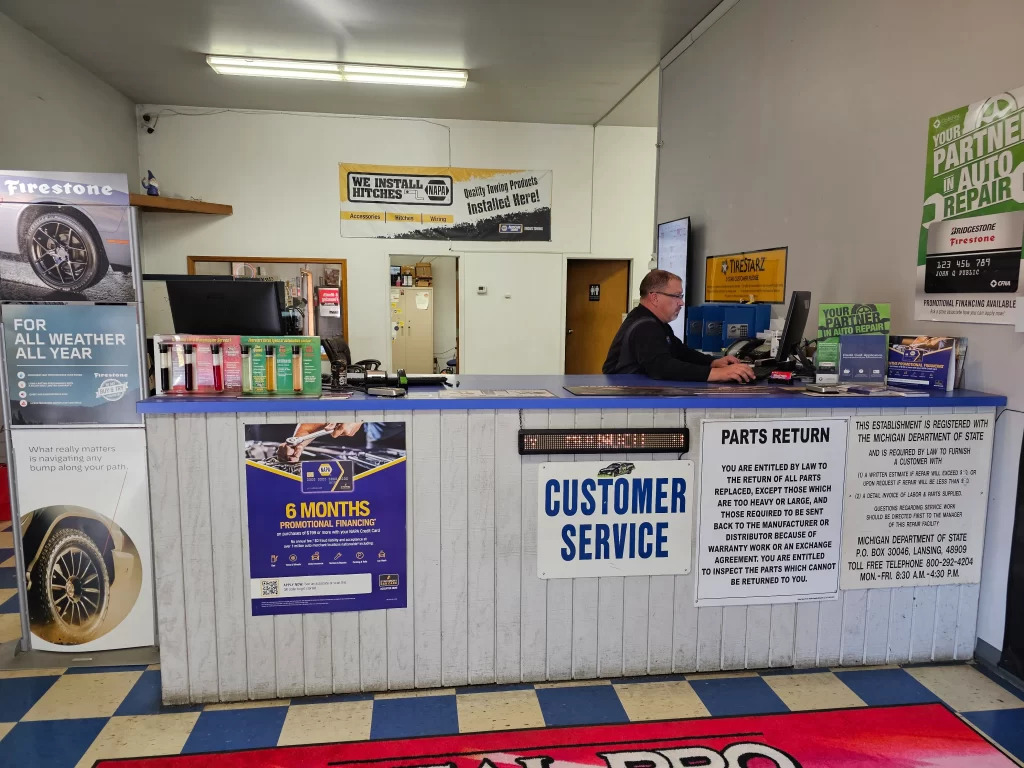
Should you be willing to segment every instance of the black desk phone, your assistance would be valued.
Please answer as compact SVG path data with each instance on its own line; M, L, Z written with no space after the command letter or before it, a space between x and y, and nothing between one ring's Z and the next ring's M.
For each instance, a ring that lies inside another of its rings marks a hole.
M769 357L771 346L770 341L757 338L745 338L733 342L724 352L725 355L731 355L745 361L751 361L760 360Z

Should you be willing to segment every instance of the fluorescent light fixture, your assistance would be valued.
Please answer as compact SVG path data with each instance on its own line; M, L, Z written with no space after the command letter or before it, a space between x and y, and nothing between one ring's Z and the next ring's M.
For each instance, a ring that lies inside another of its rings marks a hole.
M208 55L205 60L218 74L245 76L319 80L328 81L457 88L464 88L468 80L468 72L464 70L454 70L306 61L267 59Z

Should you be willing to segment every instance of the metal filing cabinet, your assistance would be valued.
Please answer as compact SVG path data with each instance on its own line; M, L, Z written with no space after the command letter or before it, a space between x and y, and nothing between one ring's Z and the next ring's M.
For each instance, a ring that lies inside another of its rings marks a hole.
M391 366L393 370L405 369L407 373L433 373L434 368L433 345L433 326L434 300L432 288L401 287L392 287L390 300L391 316L392 353Z

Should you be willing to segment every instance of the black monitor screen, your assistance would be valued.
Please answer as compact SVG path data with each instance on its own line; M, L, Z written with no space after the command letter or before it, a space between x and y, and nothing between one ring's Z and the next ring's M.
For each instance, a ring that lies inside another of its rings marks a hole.
M168 280L167 289L171 312L176 333L215 335L279 335L283 333L278 283L258 280L212 280L198 279Z
M792 291L789 303L782 337L779 344L776 361L780 363L786 361L794 350L802 341L805 328L810 312L811 295L810 291Z

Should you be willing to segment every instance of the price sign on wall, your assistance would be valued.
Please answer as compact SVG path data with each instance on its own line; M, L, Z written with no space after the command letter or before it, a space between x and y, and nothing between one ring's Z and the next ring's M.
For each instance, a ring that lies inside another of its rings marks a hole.
M835 598L838 593L838 573L846 451L847 419L814 419L706 420L702 422L700 505L696 599L697 606L789 602Z
M986 516L994 416L987 414L854 417L851 421L846 504L843 532L841 588L852 589L922 586L980 582Z

